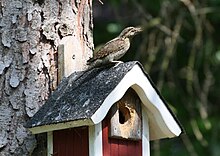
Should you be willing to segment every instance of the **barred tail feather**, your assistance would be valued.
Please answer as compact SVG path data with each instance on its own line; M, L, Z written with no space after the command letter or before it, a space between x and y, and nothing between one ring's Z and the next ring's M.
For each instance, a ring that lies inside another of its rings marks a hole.
M89 58L91 59L87 60L87 65L91 65L90 64L95 61L95 59L93 58Z

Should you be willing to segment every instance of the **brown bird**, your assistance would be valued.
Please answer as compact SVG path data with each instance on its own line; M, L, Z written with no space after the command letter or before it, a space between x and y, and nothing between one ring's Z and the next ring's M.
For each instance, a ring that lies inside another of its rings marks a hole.
M130 46L130 42L131 38L137 34L142 31L141 27L127 27L121 32L119 36L113 39L108 42L95 53L94 56L87 61L87 64L93 67L98 66L109 63L113 62L114 63L119 63L122 61L118 61L128 50Z

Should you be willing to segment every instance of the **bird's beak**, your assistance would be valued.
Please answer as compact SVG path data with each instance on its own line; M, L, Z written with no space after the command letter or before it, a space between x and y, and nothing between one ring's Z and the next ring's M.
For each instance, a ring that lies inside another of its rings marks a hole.
M140 27L136 27L136 34L142 32L144 30Z

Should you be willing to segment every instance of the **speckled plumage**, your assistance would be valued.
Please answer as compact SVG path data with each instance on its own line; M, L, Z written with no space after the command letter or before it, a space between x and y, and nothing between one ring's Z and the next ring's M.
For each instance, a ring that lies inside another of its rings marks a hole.
M109 62L113 62L118 60L126 53L130 46L130 39L142 30L140 27L127 27L121 32L119 36L115 38L108 42L95 53L93 57L88 60L87 63L89 65L96 64L94 65L100 64L104 64Z

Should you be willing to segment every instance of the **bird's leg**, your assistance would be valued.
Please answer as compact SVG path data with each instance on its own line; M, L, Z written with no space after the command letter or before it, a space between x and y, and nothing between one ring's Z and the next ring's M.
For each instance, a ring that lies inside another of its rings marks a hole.
M124 62L122 61L115 61L113 60L110 62L115 63L116 63L114 67L116 67L120 64Z

